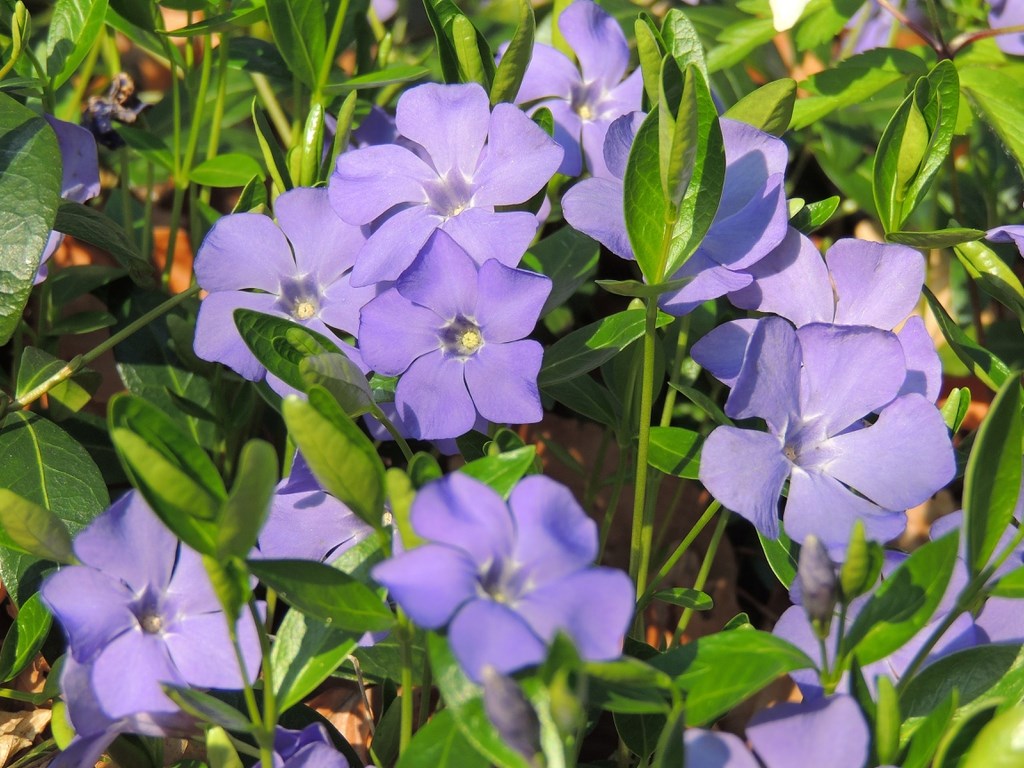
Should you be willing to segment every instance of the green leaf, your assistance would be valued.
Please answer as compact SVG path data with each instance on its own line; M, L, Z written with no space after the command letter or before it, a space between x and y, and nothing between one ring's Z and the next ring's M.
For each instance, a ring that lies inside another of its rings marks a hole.
M68 80L85 58L103 27L108 4L106 0L57 0L51 14L46 44L46 54L45 69L51 81L51 87L55 90Z
M520 267L532 270L551 278L552 289L541 312L541 318L554 309L563 306L567 301L593 274L597 267L600 249L595 241L570 227L565 226L530 247L523 259Z
M237 201L232 209L231 213L262 212L268 207L268 201L266 187L261 174L253 176L244 186Z
M1024 762L1024 742L1020 735L1024 727L1024 706L1019 705L997 715L983 727L960 764L965 768L1016 768Z
M279 192L287 191L294 186L288 167L287 161L264 112L258 105L258 99L254 97L251 108L251 114L258 144L271 177ZM288 0L278 0L283 3Z
M788 588L792 585L797 573L797 558L798 546L781 530L778 539L771 539L766 537L758 531L758 538L770 567L783 586Z
M165 684L161 686L166 694L186 712L201 720L215 724L227 730L242 733L251 733L254 729L252 723L239 711L225 702L209 694L190 688Z
M55 218L60 199L61 179L61 159L55 134L46 121L7 95L0 92L0 217L0 278L0 346L8 341L16 328L26 303Z
M1016 161L1019 169L1024 173L1024 137L1019 130L1024 121L1024 108L1019 99L1007 98L1007 94L1016 94L1020 92L1021 86L1020 81L1006 73L1005 69L970 66L959 70L960 85L970 99Z
M1024 650L1021 645L988 644L954 652L930 663L914 676L900 697L900 708L905 718L924 717L941 706L953 691L957 692L961 716L1002 701L1020 701L1024 694Z
M948 428L953 435L959 430L968 411L971 401L971 394L968 388L960 388L953 387L940 410Z
M945 309L928 287L924 285L922 292L948 344L960 360L982 381L993 390L998 390L1010 376L1010 370L1001 359L969 338L966 334L947 313Z
M883 131L874 159L872 181L875 206L885 232L898 230L914 206L914 200L908 196L915 177L926 156L929 135L928 126L918 104L916 90L904 100Z
M907 81L908 77L927 75L926 64L916 55L907 51L887 48L878 48L849 58L839 63L836 67L817 74L799 83L801 88L815 95L800 99L795 103L791 129L798 130L817 122L834 110L862 103L888 86Z
M162 34L177 37L189 37L237 29L267 20L266 7L264 0L234 0L231 4L231 9L224 13L209 15L205 18L184 27L169 31L157 30ZM125 0L123 1L137 4L137 0Z
M275 636L271 652L271 662L274 673L274 687L279 709L283 712L307 698L356 648L360 635L342 632L296 610L287 612Z
M724 113L724 117L744 122L770 134L781 136L788 130L796 100L796 82L788 77L768 83L743 97Z
M873 593L848 630L843 643L842 656L854 653L862 666L886 657L900 648L925 626L934 613L947 588L957 557L958 536L954 534L945 536L926 544L915 551L883 581L882 585Z
M966 538L965 557L968 569L972 576L981 572L991 559L1001 538L1010 526L1021 487L1022 469L1022 440L1024 436L1024 419L1021 414L1022 397L1019 375L1009 377L997 394L978 432L969 457L965 473L963 496L964 519L963 528Z
M489 88L494 76L494 67L493 58L486 40L452 0L423 0L428 19L434 31L444 81L448 84L466 82L463 75L469 75L462 69L466 62L460 56L458 50L459 45L463 46L462 56L468 56L475 45L475 54L472 58L474 65L479 67L478 74L483 80L470 79L484 84L485 89ZM460 18L466 20L460 23L461 30L456 30L456 20Z
M409 745L398 761L396 768L486 768L490 763L474 749L472 745L459 729L450 710L442 710L433 716L427 724L417 731Z
M233 312L235 324L243 340L260 363L290 386L303 392L309 387L301 372L301 364L307 357L328 353L343 354L335 343L321 334L305 326L285 318L265 314L241 307Z
M128 239L123 229L104 214L88 206L71 201L61 201L53 227L58 231L95 246L109 253L120 265L126 269L134 282L144 287L155 283L153 265L145 259Z
M210 768L243 768L243 764L230 738L225 730L219 726L213 726L206 730L205 744L207 759Z
M294 608L331 626L354 632L381 631L389 629L394 623L394 616L383 601L373 590L339 570L328 565L308 560L288 559L277 560L255 559L249 561L249 568L253 574Z
M372 391L365 375L346 354L328 352L305 357L299 364L299 371L304 383L303 389L316 385L322 386L331 394L348 415L354 417L374 411L375 407Z
M1024 598L1024 566L1013 570L999 578L988 590L989 594L996 597L1019 598Z
M614 427L618 422L617 412L618 408L617 401L607 388L588 376L579 376L573 379L543 386L543 392L577 413L607 426Z
M129 147L144 158L169 171L174 172L174 160L172 151L163 140L149 132L138 127L127 125L119 125L117 131Z
M480 458L461 467L459 471L484 483L506 498L517 483L533 466L536 454L535 446L529 445L518 449Z
M234 482L221 511L218 523L217 553L219 557L246 557L255 545L260 531L268 515L277 479L277 453L270 444L261 440L251 440L242 447Z
M875 746L880 762L890 764L896 761L899 750L900 725L902 721L895 686L890 677L883 675L877 678L877 709L874 732L875 738Z
M673 588L655 592L653 598L670 604L696 611L704 611L711 610L714 606L712 597L704 592L689 588Z
M886 234L886 242L901 244L921 249L937 249L946 248L980 239L985 236L985 232L980 230L968 228L950 228L941 230L925 232L905 231L894 231Z
M956 68L951 60L943 59L915 86L913 95L926 122L929 138L925 155L907 193L909 208L905 205L902 214L904 222L923 198L934 177L945 161L949 154L956 129L960 100L960 86Z
M360 90L380 88L386 86L413 82L424 78L430 75L430 69L425 67L416 65L401 64L388 67L384 69L356 76L339 83L334 83L324 87L324 92L328 94L345 94Z
M829 221L839 206L841 200L837 195L824 200L805 205L791 218L790 225L805 234L809 234L822 226Z
M628 159L624 177L624 213L627 232L637 263L648 282L658 282L657 272L665 234L667 211L667 203L661 183L661 174L659 158L659 107L650 112L635 135Z
M678 66L680 72L684 72L690 65L699 69L704 79L708 79L708 71L703 49L698 32L683 10L676 8L671 8L665 16L661 30L661 39L664 43L668 53L674 60Z
M928 713L912 735L909 747L902 763L902 768L925 768L929 766L943 736L949 732L949 726L957 705L957 692L953 690L932 710Z
M659 80L662 60L666 52L660 33L648 13L641 11L634 24L634 29L638 55L644 83L645 93L652 109L657 107L659 99Z
M247 185L251 178L257 177L261 180L265 178L263 169L258 162L249 155L240 153L226 153L218 155L199 164L190 170L189 177L192 182L199 185L220 188L243 187Z
M0 487L0 544L25 554L61 563L70 563L74 561L71 537L62 520L49 510L6 489Z
M604 290L615 295L627 296L633 298L656 298L670 291L676 291L691 282L693 278L686 277L674 280L669 280L653 285L636 280L615 280L603 279L595 280L596 284Z
M468 679L454 658L446 640L434 633L428 633L427 640L428 652L436 686L440 692L447 710L451 712L461 733L480 754L499 768L531 768L526 759L506 744L486 716L481 697L481 689Z
M139 3L134 0L110 0L109 7L136 26L142 29L152 32L155 27L155 7L148 3Z
M309 88L317 87L321 63L326 55L326 21L322 0L266 0L266 15L277 47L292 73Z
M640 758L640 764L645 766L656 749L658 738L662 732L666 723L666 717L662 715L648 714L632 714L616 712L612 716L617 731L624 744L635 754Z
M328 493L339 499L376 530L381 526L385 494L384 467L372 443L323 387L314 386L309 388L308 401L290 395L283 401L283 414L290 433L314 474Z
M679 700L674 706L659 737L655 752L652 768L673 768L684 764L684 736L686 707L683 702Z
M645 309L630 309L610 316L575 331L562 338L546 350L538 381L542 387L570 380L598 367L612 358L644 333ZM662 327L672 321L671 316L659 314L657 326Z
M588 697L590 706L598 706L606 711L623 714L667 714L670 709L669 703L672 687L671 677L650 663L627 655L617 660L606 662L588 662L584 667L589 689Z
M58 422L69 417L81 409L89 402L99 383L97 373L84 369L47 391L48 409L51 417ZM19 399L63 369L68 364L35 347L28 346L24 349L18 371L18 378L15 396Z
M1024 287L1012 269L993 251L982 242L968 242L955 246L954 252L960 262L971 277L976 280L981 288L1015 313L1024 328ZM979 236L983 237L984 233L979 231Z
M16 620L4 639L0 654L0 681L5 682L17 676L39 652L49 632L52 622L52 616L42 601L40 594L36 592L20 606ZM0 508L5 504L0 500Z
M686 724L693 726L707 724L784 674L800 669L813 668L815 664L803 652L783 639L763 631L738 629L706 636L652 659L651 665L674 676L676 685L686 696Z
M477 41L478 31L468 17L461 13L452 17L449 33L453 43L460 69L462 81L466 83L478 83L486 90L490 89L491 83L486 73L482 53Z
M16 411L7 415L0 430L0 487L24 499L48 510L61 520L73 536L109 505L106 487L98 468L84 448L59 427L42 417L26 411ZM0 548L0 576L15 604L22 604L37 586L42 566L38 558Z
M679 427L651 427L648 463L666 474L689 479L698 479L701 446L703 441L699 433Z

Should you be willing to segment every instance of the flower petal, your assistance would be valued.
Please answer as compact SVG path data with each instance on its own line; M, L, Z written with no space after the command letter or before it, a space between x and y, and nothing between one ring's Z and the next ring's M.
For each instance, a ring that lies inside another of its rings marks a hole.
M726 402L725 411L731 418L740 419L758 417L765 419L772 431L779 435L785 434L790 423L796 420L799 412L798 400L801 378L801 348L798 334L786 320L770 317L760 320L755 328L748 344L745 359L735 385Z
M569 488L543 475L532 475L521 480L513 489L508 503L516 523L516 544L513 558L529 576L531 583L546 584L573 572L592 565L597 555L598 540L596 523L586 515Z
M391 288L366 304L361 310L359 330L360 350L364 359L371 369L385 376L393 376L401 374L418 358L432 351L439 351L441 347L439 331L444 322L431 310L414 304L399 294L397 289Z
M773 538L778 536L778 502L783 485L792 468L783 454L781 441L775 435L719 425L708 437L702 449L699 475L701 481L711 494L727 508L739 514L751 522L766 536Z
M635 259L626 229L624 216L623 185L619 180L600 178L583 179L565 193L562 199L563 214L567 222L575 229L595 239L615 254L626 259Z
M361 287L387 280L395 280L413 261L429 237L443 221L427 205L414 205L390 216L372 234L358 254L351 276L351 285Z
M727 322L715 328L695 343L691 350L692 357L700 366L717 379L733 389L745 362L747 347L759 321L752 319L741 319Z
M84 566L63 567L46 579L41 590L43 600L60 622L68 638L70 652L80 663L90 663L120 635L138 629L138 622L131 608L135 595L129 587L115 577Z
M788 212L783 185L783 174L775 174L740 208L730 215L723 215L723 209L719 208L719 213L700 247L704 254L715 261L734 270L747 268L763 258L782 242L789 230L788 221Z
M386 144L366 147L341 154L329 182L328 192L330 203L339 217L353 226L369 224L395 206L405 203L427 203L426 184L437 182L437 173L413 152L399 145Z
M1001 243L1014 243L1023 256L1024 254L1024 225L1011 225L993 228L986 233L986 239L992 242ZM1022 46L1022 54L1024 54L1024 46Z
M689 277L693 279L677 291L664 294L658 304L665 312L678 316L687 314L704 302L739 290L750 284L754 278L744 271L734 271L721 265L699 250L670 278L674 280Z
M478 584L477 566L465 552L444 545L427 544L396 556L375 566L372 571L373 578L388 589L390 595L416 624L428 629L438 629L447 624L459 606L476 596Z
M907 509L923 502L953 479L956 470L954 453L941 412L921 395L908 395L898 398L883 410L874 424L865 428L837 435L830 441L837 453L826 469L834 477L883 507L891 509Z
M396 111L396 124L401 135L419 144L427 151L439 176L444 177L450 172L458 173L467 178L472 178L487 136L490 109L488 96L479 84L447 85L428 83L408 90L401 96Z
M322 292L319 317L326 325L344 332L357 335L359 326L361 309L381 292L388 284L375 283L360 287L354 287L351 283L351 272L334 281Z
M467 388L464 376L464 364L457 359L448 357L440 350L423 355L413 362L397 384L395 402L413 437L430 440L458 437L471 429L476 421L477 410Z
M640 111L633 111L614 120L609 127L605 137L603 152L606 167L611 177L621 181L624 177L627 161L635 136L647 115Z
M854 239L840 239L828 251L825 258L835 286L837 298L835 320L837 324L874 326L886 330L894 328L913 312L919 299L925 274L925 259L919 251L904 245L876 243Z
M269 218L261 214L237 213L220 218L209 232L198 250L195 261L196 280L206 291L217 292L255 288L275 295L280 291L281 278L298 276L297 270L289 244L280 228Z
M534 46L531 58L515 101L518 104L526 104L543 99L553 98L570 99L574 86L581 83L581 76L575 65L561 52L549 45L537 42Z
M312 274L321 290L336 281L344 272L352 267L357 253L366 240L361 228L343 221L331 206L327 188L295 188L280 195L274 202L274 211L279 224L292 246L298 272L302 274Z
M233 311L239 308L245 308L276 316L288 317L275 308L277 297L273 295L243 291L221 291L211 293L201 302L197 319L194 352L200 359L222 363L250 381L257 381L262 378L266 370L251 352L239 333L233 319Z
M484 346L472 357L465 362L465 382L477 411L488 421L498 424L522 424L539 422L543 416L537 381L544 351L539 343L529 340L492 344L485 341Z
M788 148L782 140L743 122L722 118L720 122L723 138L727 167L720 209L730 215L744 206L754 197L759 194L771 177L785 172L788 162Z
M480 327L487 342L508 342L522 339L533 331L553 285L550 278L530 271L510 268L494 260L489 260L482 265L479 271L477 296L473 316Z
M92 686L100 706L113 720L144 713L176 712L178 708L163 692L161 684L186 685L172 663L165 644L159 635L148 634L137 628L118 637L95 660L92 670Z
M56 136L61 157L62 169L61 198L82 203L100 194L101 188L99 176L98 155L96 141L91 132L79 125L58 119L46 113L44 117L53 129Z
M496 212L485 208L472 207L442 222L440 226L480 265L493 258L510 267L517 266L538 229L538 220L527 211Z
M849 696L840 694L810 702L777 704L756 714L747 728L747 734L757 754L769 768L809 768L828 765L832 768L863 768L868 758L870 735L868 725L855 699Z
M758 768L758 763L740 739L732 733L707 730L696 728L687 728L684 732L684 768Z
M584 82L600 81L608 91L623 78L629 63L629 47L622 29L614 18L592 0L577 0L563 10L558 18L559 30L579 60Z
M395 286L401 296L410 301L435 313L442 321L450 321L460 317L472 317L477 303L478 268L466 252L444 230L438 230L433 233L416 259L397 281Z
M507 606L490 600L475 599L465 605L457 614L451 624L448 637L452 652L468 676L478 682L482 679L482 671L485 666L492 666L499 672L505 674L543 661L546 651L545 644L534 634L521 617Z
M545 186L561 164L564 152L545 132L517 107L508 103L496 105L491 116L487 146L483 157L473 176L473 204L482 206L523 204Z
M905 323L897 334L903 351L907 369L907 374L899 394L921 394L930 402L935 402L940 394L942 382L942 364L923 319L917 315L912 315Z

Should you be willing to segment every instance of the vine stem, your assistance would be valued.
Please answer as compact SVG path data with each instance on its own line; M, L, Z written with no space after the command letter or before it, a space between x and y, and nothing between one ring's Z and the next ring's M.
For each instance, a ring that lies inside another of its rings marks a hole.
M400 718L399 756L404 753L412 738L413 730L414 707L412 657L412 626L408 618L403 612L399 611L398 622L401 656L401 679Z
M650 601L659 584L666 578L681 558L717 512L721 509L721 503L714 499L691 529L662 566L638 601L638 611L643 610ZM727 514L722 516L727 518Z
M9 403L0 416L10 411L23 409L59 384L71 377L87 364L118 344L154 320L195 295L200 291L200 286L194 285L185 291L169 298L164 302L135 320L91 350L75 357L62 368L30 391Z
M711 566L714 560L722 538L729 520L729 514L722 514L719 518L709 546L694 583L694 589L700 591L704 589L709 575ZM675 635L677 639L682 636L694 612L693 608L685 608L676 629Z

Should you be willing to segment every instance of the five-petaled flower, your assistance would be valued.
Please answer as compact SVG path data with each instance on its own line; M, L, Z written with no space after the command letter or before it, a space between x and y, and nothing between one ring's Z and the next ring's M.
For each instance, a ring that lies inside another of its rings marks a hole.
M514 486L507 503L492 488L457 472L421 488L412 505L411 520L414 530L428 542L374 567L373 578L388 588L392 597L419 626L434 630L447 626L451 650L468 675L479 682L487 664L504 674L543 661L547 646L559 631L571 637L584 660L605 660L617 657L634 608L634 587L625 572L592 565L597 553L597 525L588 518L567 488L544 476L529 476Z

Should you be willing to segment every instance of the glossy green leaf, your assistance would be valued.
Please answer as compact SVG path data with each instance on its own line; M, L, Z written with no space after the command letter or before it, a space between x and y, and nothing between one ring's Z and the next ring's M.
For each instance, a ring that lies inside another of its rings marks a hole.
M659 97L659 82L662 59L666 53L660 32L647 12L641 12L633 25L638 55L644 83L645 93L652 109L658 105Z
M40 594L35 593L19 607L17 618L4 639L0 654L0 681L5 682L17 676L32 660L40 650L49 633L52 622L52 616L42 601ZM5 503L0 499L0 508Z
M267 17L265 0L235 0L231 4L231 8L223 13L209 15L205 18L183 27L161 33L176 37L189 37L242 28L259 22L266 21ZM137 3L137 0L123 0L129 3Z
M1024 705L1018 705L997 715L981 729L961 764L965 768L1017 768L1024 763L1024 740L1020 737L1024 729Z
M68 80L85 58L103 27L108 4L106 0L56 0L50 20L46 44L45 68L54 90Z
M980 239L985 236L985 232L980 230L967 228L949 228L941 230L925 232L905 231L897 231L889 232L886 236L886 241L922 249L935 249L946 248Z
M794 542L782 531L777 539L767 538L758 530L758 538L770 567L783 586L789 588L796 576L797 570L797 559L798 545Z
M251 115L255 129L256 138L271 178L276 186L279 192L287 191L294 186L285 156L271 126L264 112L258 105L258 99L254 98L251 107Z
M0 487L51 512L64 523L71 535L75 535L110 504L106 486L96 464L83 447L59 427L41 416L25 411L16 411L7 415L0 429ZM35 557L0 548L0 577L15 603L21 605L38 586L44 565Z
M988 644L954 652L930 663L913 677L900 697L900 708L905 718L924 717L941 706L953 691L957 690L959 707L967 711L973 711L1003 700L1020 701L1024 694L1024 650L1020 644Z
M326 54L326 20L322 0L266 0L266 15L278 49L294 75L308 87L313 88L317 86L321 64Z
M901 104L883 132L875 156L872 175L872 184L875 206L885 232L898 230L906 218L904 211L913 209L914 201L908 193L927 153L929 132L927 123L919 107L916 92L912 92Z
M123 267L127 270L133 281L142 286L152 285L155 281L153 265L142 256L138 250L128 239L121 227L104 214L91 207L71 201L61 201L54 224L54 229L95 246L108 253Z
M956 691L953 690L933 709L927 714L915 730L911 738L910 743L902 763L902 768L925 768L929 765L942 738L948 731L958 700Z
M615 426L618 422L617 412L618 408L617 401L608 389L589 376L579 376L572 379L542 386L542 392L579 414L607 426Z
M481 689L467 678L455 659L445 639L433 632L427 635L427 646L435 683L440 693L447 710L451 712L461 733L480 754L498 768L530 768L527 760L505 743L487 717L481 698Z
M370 588L337 569L321 563L307 560L284 560L255 559L248 562L252 573L294 608L333 627L354 632L381 631L389 629L394 623L394 616L380 597Z
M346 94L361 90L380 88L385 86L415 82L429 76L431 70L422 66L402 64L398 64L373 72L362 74L339 83L330 84L324 88L324 93L335 94Z
M321 386L329 392L349 416L355 417L373 411L375 406L371 389L365 375L345 354L328 352L304 357L299 364L299 371L304 383L303 389L315 385Z
M848 630L843 643L843 656L854 653L862 666L886 657L900 648L925 626L934 613L947 588L957 557L957 535L948 535L923 545L889 575L867 601Z
M659 151L662 191L672 210L677 210L693 176L700 147L699 122L699 109L697 101L696 68L679 69L675 59L667 55L663 62L659 96ZM661 280L663 275L647 276L651 279Z
M670 674L686 697L686 723L692 726L705 725L766 686L780 676L799 669L814 668L814 663L803 652L783 639L763 631L736 629L702 637L691 643L669 651L650 661L651 665Z
M211 695L189 687L169 685L163 685L164 692L186 712L201 720L215 724L227 730L245 734L253 732L253 726L246 716L225 702Z
M344 503L372 527L380 528L385 496L384 467L371 441L341 408L330 394L321 387L314 386L309 389L308 401L292 395L284 399L283 414L290 433L314 474L326 490Z
M231 213L260 212L266 209L268 202L265 184L261 174L251 177L243 188L236 203L232 209Z
M837 195L824 200L804 205L790 220L790 225L805 234L809 234L827 223L835 213L839 206L841 200Z
M661 174L659 158L659 107L650 112L635 135L628 159L624 177L624 213L627 232L637 263L648 282L658 282L658 266L664 244L667 213L667 203L661 183Z
M434 31L444 82L449 83L467 82L463 78L463 64L457 51L456 34L462 35L463 55L467 55L471 46L475 43L476 53L473 57L474 64L479 59L480 75L486 84L485 88L489 87L494 77L494 60L486 40L454 2L450 0L423 0L428 19ZM460 24L461 31L456 33L455 26L458 17L466 20ZM468 28L464 22L469 22Z
M85 369L46 391L49 416L58 422L69 417L80 410L89 402L99 383L98 374ZM68 364L35 347L28 346L24 349L18 371L18 378L15 396L20 399L64 368Z
M991 595L996 597L1019 598L1024 598L1024 567L1020 567L1011 571L1000 577L988 591Z
M518 449L480 458L461 467L459 471L484 483L507 499L512 489L534 464L537 449L532 444Z
M669 55L674 59L680 71L684 72L688 66L693 66L699 69L704 79L708 79L708 72L703 49L698 32L688 17L685 11L679 8L672 8L666 13L661 30L661 38Z
M547 276L552 280L552 288L541 312L542 317L554 309L562 306L593 274L597 267L600 249L595 241L570 227L565 226L531 246L525 255L520 266Z
M300 369L301 362L308 356L342 352L335 343L318 332L285 318L265 314L240 307L233 312L235 324L243 340L260 363L290 386L304 392L308 385Z
M669 604L674 605L696 611L705 611L710 610L715 606L712 597L704 592L689 588L673 588L655 592L653 598Z
M781 136L788 130L796 100L796 82L788 77L772 81L748 94L738 101L724 113L723 117L741 121L770 134Z
M205 740L206 755L209 768L243 768L243 764L233 743L225 730L219 726L207 728Z
M242 187L246 186L252 177L258 177L261 181L265 176L263 169L258 162L249 155L240 153L224 153L209 159L195 166L189 173L189 178L193 183L203 186L223 188Z
M993 353L974 342L954 321L928 287L924 285L922 292L948 344L960 360L982 381L993 390L998 390L1008 378L1010 374L1008 366Z
M396 768L487 768L489 761L478 753L460 730L450 710L442 710L415 734L407 749L399 758Z
M588 680L588 696L590 705L615 713L626 714L667 714L670 709L669 701L671 697L672 679L668 674L650 663L627 655L617 660L605 662L588 662L583 667Z
M643 335L645 323L645 309L631 309L611 315L601 320L574 331L561 339L546 350L538 381L542 387L570 380L602 365L635 340ZM669 315L659 315L657 327L662 327L673 321Z
M73 563L71 535L62 520L49 510L4 488L0 488L0 545L26 554L60 563Z
M1019 278L1000 256L982 242L964 242L954 247L954 252L965 269L981 288L1015 313L1024 328L1024 289ZM979 236L983 237L984 233L979 231Z
M960 102L960 85L956 67L951 60L941 59L927 76L918 82L913 95L925 120L929 136L925 155L907 193L908 204L903 207L902 218L904 222L925 196L934 177L948 157L957 125Z
M45 120L7 95L0 92L0 217L0 274L0 345L9 340L22 314L57 212L61 186L61 159L55 134Z
M279 708L282 712L306 699L356 648L360 634L346 633L307 616L295 609L287 612L275 636L271 652L271 663L274 670L274 688Z
M657 298L665 293L678 290L693 280L689 277L672 280L667 280L657 284L650 284L637 280L617 280L603 279L595 280L595 284L603 290L616 295L625 296L633 298Z
M462 14L452 16L449 33L455 49L461 75L462 83L479 83L485 90L489 90L491 84L486 74L480 48L477 43L477 30L468 17Z
M1012 375L1001 387L979 429L969 457L965 474L963 496L964 519L963 528L966 538L965 557L968 569L972 575L978 574L988 563L1011 522L1020 491L1022 474L1022 441L1024 437L1024 419L1021 414L1022 397L1019 375Z
M704 412L717 424L728 426L732 426L733 422L715 402L704 393L692 387L681 384L670 382L670 386L677 391L682 394Z
M960 86L977 108L983 118L992 128L1016 161L1019 169L1024 173L1024 136L1020 131L1020 126L1024 124L1024 106L1018 98L1008 98L1008 94L1019 94L1021 87L1020 81L1002 69L985 66L965 66L959 70Z
M690 479L697 479L700 461L700 451L703 441L699 433L679 427L663 427L657 426L651 428L648 460L650 465L667 474Z
M657 714L633 714L614 712L613 717L616 730L626 747L640 758L640 764L645 766L657 748L657 741L666 723L666 716Z
M155 27L155 7L148 3L140 3L135 0L109 0L109 7L136 26L142 29L152 32Z
M242 447L235 479L220 514L217 530L217 556L246 557L255 545L260 531L268 515L277 479L278 458L273 446L263 440L251 440Z

